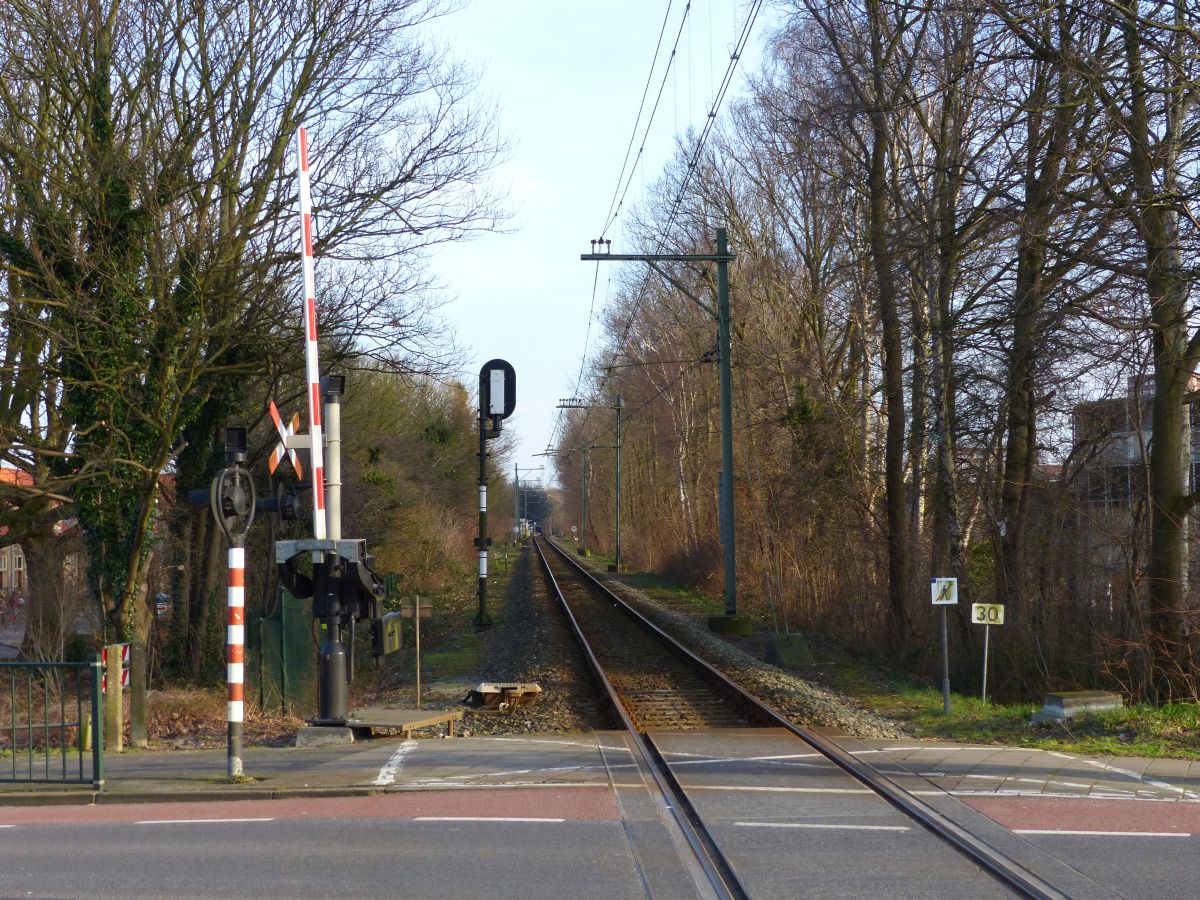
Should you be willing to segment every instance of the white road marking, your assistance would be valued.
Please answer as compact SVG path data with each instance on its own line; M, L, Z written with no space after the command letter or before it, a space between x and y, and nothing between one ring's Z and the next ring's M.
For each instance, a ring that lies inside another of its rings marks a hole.
M564 766L529 769L470 773L461 775L450 775L433 782L427 781L413 781L412 784L443 783L471 779L496 778L545 773L604 771L606 767L599 765L587 764L583 765ZM615 764L607 767L608 769L635 768L633 763L626 764Z
M1183 800L1200 800L1200 793L1185 787L1154 779L1130 770L1121 768L1098 760L1081 757L1062 752L1037 748L1022 748L1027 754L1047 754L1058 758L1085 765L1128 778L1149 786L1176 794ZM941 752L948 755L972 751L981 751L996 752L996 747L975 746L953 747L937 745L933 746L891 746L875 749L852 751L857 756L903 752ZM964 775L967 777L997 777L993 776ZM1037 779L1020 779L1037 782ZM1098 791L1093 797L1102 796ZM937 773L917 773L931 775ZM1011 796L1013 792L1003 792ZM1043 796L1053 796L1046 792Z
M890 831L906 832L912 829L907 826L859 825L845 824L790 823L754 822L748 822L738 821L733 824L738 827L779 828L803 829L840 830Z
M1200 799L1200 795L1183 787L1145 777L1141 774L1092 759L1076 757L1056 751L1047 751L1050 755L1079 762L1106 771L1122 775L1157 788L1177 793L1185 799Z
M805 793L818 794L873 794L874 792L868 789L828 788L802 787L748 786L718 785L699 785L689 784L684 786L685 790L707 790L753 792Z
M402 742L399 747L380 770L379 774L372 783L377 786L385 786L393 784L406 756L416 749L418 742L414 739L409 739Z
M270 822L276 820L272 817L264 817L258 818L246 817L244 818L219 818L197 819L175 819L143 820L133 823L139 825L191 824L233 823L250 822Z
M0 825L0 828L10 828L17 827L13 824L2 824L4 825Z
M515 823L561 823L566 820L562 818L518 817L456 816L422 816L414 817L413 821L436 822L492 822Z
M594 749L597 745L595 742L563 739L525 738L503 737L498 736L486 738L497 742L504 742L538 744L545 744L558 746L577 747L581 747L589 749Z
M663 752L664 757L679 765L687 764L722 763L769 762L797 760L804 759L825 759L820 753L789 754L742 757L714 757L706 754L677 751Z
M1192 837L1192 833L1168 832L1109 831L1077 830L1038 829L1012 829L1015 834L1044 835L1067 835L1100 836L1143 837Z

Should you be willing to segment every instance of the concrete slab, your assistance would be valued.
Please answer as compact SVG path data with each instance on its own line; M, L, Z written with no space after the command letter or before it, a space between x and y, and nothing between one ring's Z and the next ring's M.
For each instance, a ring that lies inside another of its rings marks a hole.
M305 726L298 730L295 739L295 747L302 748L343 745L355 743L355 735L353 727L337 726Z
M425 728L445 726L447 730L447 736L454 736L455 727L464 714L461 710L425 710L409 708L373 707L355 710L351 713L349 723L352 727L383 731L399 731L407 738L411 737L413 731Z
M1124 700L1121 694L1115 692L1099 691L1070 691L1045 694L1042 710L1034 715L1032 721L1040 723L1061 722L1084 712L1112 710L1122 708Z

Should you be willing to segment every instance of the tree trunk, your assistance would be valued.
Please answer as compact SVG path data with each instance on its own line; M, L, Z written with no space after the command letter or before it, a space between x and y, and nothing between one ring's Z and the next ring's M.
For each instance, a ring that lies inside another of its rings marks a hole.
M893 649L901 650L907 646L912 628L907 611L908 565L908 513L905 471L905 409L903 367L903 341L888 230L886 165L887 147L887 128L884 110L877 105L871 112L872 130L868 184L870 207L869 234L882 330L883 368L883 387L886 400L885 479L888 561L888 608L891 625L890 637Z

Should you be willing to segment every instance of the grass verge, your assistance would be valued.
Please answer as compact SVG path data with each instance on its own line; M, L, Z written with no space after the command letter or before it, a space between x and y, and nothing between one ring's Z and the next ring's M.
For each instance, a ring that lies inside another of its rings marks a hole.
M915 737L961 742L1009 745L1082 754L1163 758L1200 759L1200 707L1195 703L1175 703L1162 706L1136 705L1109 712L1080 715L1060 725L1030 723L1033 715L1041 708L1042 697L1015 704L984 703L979 697L951 693L951 712L945 715L941 686L928 684L916 676L892 670L855 655L823 635L805 634L817 665L793 671L798 676L834 689L861 707L892 719ZM720 602L674 584L655 573L633 572L620 575L620 580L679 612L703 618L720 611ZM761 624L750 639L727 639L761 659L772 632ZM603 571L606 559L598 554L591 562L593 568Z

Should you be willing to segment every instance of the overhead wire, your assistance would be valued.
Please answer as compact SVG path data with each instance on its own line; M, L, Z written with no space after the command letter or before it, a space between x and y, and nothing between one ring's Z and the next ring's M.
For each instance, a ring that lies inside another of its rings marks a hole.
M668 79L673 69L682 35L688 23L692 5L690 1L686 4L651 112L646 123L637 155L630 166L630 156L641 118L674 0L668 5L630 140L603 228L600 233L602 239L619 216L634 176L640 165L649 131L657 114ZM763 0L753 0L732 51L724 74L707 113L704 126L696 141L661 233L655 245L655 255L662 252L713 127L718 113L733 81L733 77L763 5ZM615 344L615 352L620 353L628 338L653 272L647 271L634 295L633 306L627 317L619 339ZM575 394L579 392L585 371L598 283L598 271L593 286L592 302L580 371L576 379ZM558 434L563 418L561 408L552 432L551 443ZM710 85L712 80L711 63L711 10L710 6Z
M732 83L734 72L747 44L755 22L763 4L763 0L754 0L730 58L719 88L707 115L705 125L696 143L694 151L690 158L654 251L655 255L661 253L684 198L685 194L716 119L717 113ZM625 344L652 274L648 271L634 297L633 306L627 319L620 338L615 345L618 352Z
M620 193L620 200L610 209L600 233L600 238L604 237L619 215L624 203L635 172L639 165L649 133L657 114L671 72L675 63L681 39L693 5L690 1L686 3L674 41L652 109L646 123L637 155L622 188L618 179L618 189Z
M621 182L624 177L629 161L647 98L666 30L674 0L670 0L665 13L641 99L624 158L606 217L606 225L600 234L604 233L615 214L617 206L617 199L619 192L623 203L624 195L621 191ZM643 145L638 151L639 159L644 149L644 136Z
M663 38L667 31L674 0L669 0L662 23L633 128L604 225L600 232L602 239L619 215L643 155L647 138L656 118L668 78L673 69L684 27L689 18L692 5L690 0L686 4L658 90L644 129L636 158L630 166L630 156L635 142L659 56L663 46ZM591 328L593 322L598 279L594 281L591 305L580 370L573 393L577 394L581 386L587 362ZM561 410L552 430L551 441L557 436L562 422Z

